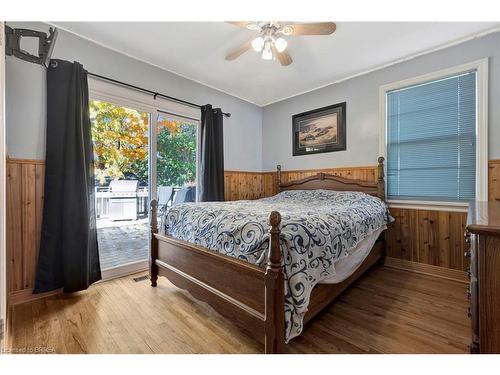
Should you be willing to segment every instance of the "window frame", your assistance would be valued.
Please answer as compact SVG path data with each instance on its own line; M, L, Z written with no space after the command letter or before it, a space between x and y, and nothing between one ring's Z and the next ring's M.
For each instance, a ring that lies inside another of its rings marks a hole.
M476 177L475 200L480 201L488 201L488 58L482 59L403 80L394 82L380 86L379 91L379 153L387 159L387 96L388 92L420 84L445 78L451 76L474 70L477 72L476 99ZM399 199L389 199L387 201L390 207L405 208L442 210L447 211L466 211L469 203L461 202L437 201L411 200ZM387 192L387 179L385 188Z

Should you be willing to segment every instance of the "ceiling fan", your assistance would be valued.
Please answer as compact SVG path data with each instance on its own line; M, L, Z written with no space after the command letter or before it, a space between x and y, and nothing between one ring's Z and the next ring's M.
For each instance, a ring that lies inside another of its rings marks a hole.
M242 21L238 22L228 22L239 27L258 32L260 35L246 42L233 50L226 55L226 60L234 60L247 51L251 49L257 52L261 53L261 58L265 60L272 60L276 57L282 66L290 65L293 61L289 54L286 50L288 43L284 37L302 35L331 35L336 29L336 24L332 22L310 23L290 23L282 24L276 21L266 22L255 22Z

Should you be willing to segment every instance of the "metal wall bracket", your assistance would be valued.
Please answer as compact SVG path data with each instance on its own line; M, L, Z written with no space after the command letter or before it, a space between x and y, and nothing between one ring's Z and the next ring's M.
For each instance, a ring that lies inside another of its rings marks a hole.
M6 55L11 55L30 62L40 64L46 67L48 67L50 60L57 36L57 29L53 28L49 28L49 36L44 32L26 29L14 29L8 26L5 26L5 36L6 42L5 51ZM38 55L31 54L21 49L20 45L22 37L29 37L38 38Z

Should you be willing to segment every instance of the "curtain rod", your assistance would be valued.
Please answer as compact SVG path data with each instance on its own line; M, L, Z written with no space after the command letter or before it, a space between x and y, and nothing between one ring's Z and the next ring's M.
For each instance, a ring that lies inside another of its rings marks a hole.
M154 96L154 98L160 97L181 103L189 106L196 107L201 109L203 107L197 104L180 99L170 96L163 94L147 89L130 84L121 81L97 74L89 72L87 72L88 75L104 80L118 84L124 86L129 87L136 90L148 93ZM226 117L231 117L231 113L227 113L221 112Z

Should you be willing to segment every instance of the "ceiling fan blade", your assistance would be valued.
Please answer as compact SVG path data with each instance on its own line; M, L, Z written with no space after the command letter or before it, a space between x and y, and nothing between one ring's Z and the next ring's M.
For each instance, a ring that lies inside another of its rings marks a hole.
M227 22L238 27L247 29L255 31L259 31L262 29L261 28L257 22L247 21L229 21Z
M285 35L329 35L336 31L336 24L332 22L323 22L321 23L311 23L293 24L285 25L279 31Z
M278 60L282 66L286 66L290 65L293 61L291 57L286 50L280 53L277 51L275 47L273 47L273 53L278 59Z
M238 47L234 49L226 55L225 59L228 60L234 60L247 51L252 48L250 40L249 40Z

